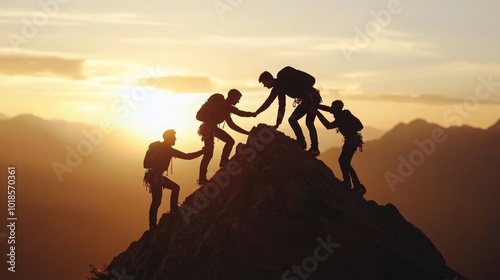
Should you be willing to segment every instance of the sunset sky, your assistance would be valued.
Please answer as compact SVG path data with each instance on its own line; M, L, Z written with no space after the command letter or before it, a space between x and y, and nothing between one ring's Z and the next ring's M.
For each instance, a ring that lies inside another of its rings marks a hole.
M173 1L18 0L2 2L0 10L0 33L2 37L0 48L0 112L8 116L29 113L45 118L98 124L105 120L149 138L159 136L165 128L172 127L180 131L195 131L199 124L194 117L197 110L210 94L216 92L226 93L231 88L241 89L243 95L238 108L254 112L261 104L269 92L256 80L262 71L268 70L274 74L288 64L316 76L316 87L320 89L325 104L339 98L368 126L387 130L396 124L420 118L445 126L465 124L485 128L498 120L500 109L500 2L495 0L467 1L394 0L306 1L243 0ZM258 122L274 123L278 101L255 119L237 119L237 123L247 129ZM288 105L286 117L293 109Z

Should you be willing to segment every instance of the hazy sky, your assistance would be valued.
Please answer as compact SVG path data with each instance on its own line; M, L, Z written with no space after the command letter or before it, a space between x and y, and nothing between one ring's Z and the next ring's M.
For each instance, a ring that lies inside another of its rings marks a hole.
M257 82L258 75L265 70L275 73L287 64L313 74L326 104L336 99L344 100L346 107L360 117L366 126L387 129L398 123L420 118L446 126L464 124L487 128L499 118L500 106L500 2L492 0L469 1L431 0L372 1L360 0L327 1L219 0L215 1L57 0L23 1L3 1L0 5L0 82L0 112L12 116L22 113L31 113L42 117L96 123L108 119L147 135L156 135L167 126L191 130L200 124L193 118L196 111L211 92L225 92L234 87L240 89L244 95L239 105L241 109L253 111L259 107L269 92ZM237 119L247 129L256 122L274 123L278 101L256 119ZM288 106L287 117L293 109Z

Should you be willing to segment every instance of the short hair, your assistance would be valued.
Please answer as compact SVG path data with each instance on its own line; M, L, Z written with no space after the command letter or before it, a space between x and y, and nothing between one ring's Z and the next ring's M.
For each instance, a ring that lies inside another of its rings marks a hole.
M230 91L229 89L228 96L229 97L230 97L234 96L241 97L242 95L240 91L236 89L231 89Z
M264 71L259 77L259 83L260 83L265 80L272 79L274 78L272 74L270 72L266 71Z
M331 107L332 111L334 108L338 108L338 110L342 110L344 106L344 103L340 100L336 100L332 102Z
M167 130L163 133L163 139L166 140L175 136L176 133L175 130L171 129Z

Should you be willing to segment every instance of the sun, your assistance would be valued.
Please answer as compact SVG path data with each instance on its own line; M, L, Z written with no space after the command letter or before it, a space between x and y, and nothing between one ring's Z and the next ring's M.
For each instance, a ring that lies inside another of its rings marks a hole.
M189 135L196 131L200 123L195 117L197 111L203 102L204 98L199 94L175 94L160 90L150 90L146 98L137 104L136 108L132 109L129 120L127 122L134 131L138 134L137 138L151 141L160 140L164 131L168 129L175 129L178 135Z

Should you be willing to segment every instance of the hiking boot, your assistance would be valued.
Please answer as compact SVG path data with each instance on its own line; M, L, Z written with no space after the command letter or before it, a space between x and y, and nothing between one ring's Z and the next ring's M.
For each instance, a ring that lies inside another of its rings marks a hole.
M354 191L358 194L362 196L366 194L366 187L365 189L364 185L360 184L360 185L354 187L353 190Z
M311 155L315 157L317 157L320 153L320 151L316 148L310 148L307 152Z
M301 147L304 151L307 147L307 145L306 140L302 139L297 139L296 142L297 140L297 145L298 143L300 148Z
M298 138L294 140L299 144L299 148L300 146L304 151L307 147L306 139L303 137L296 137Z

